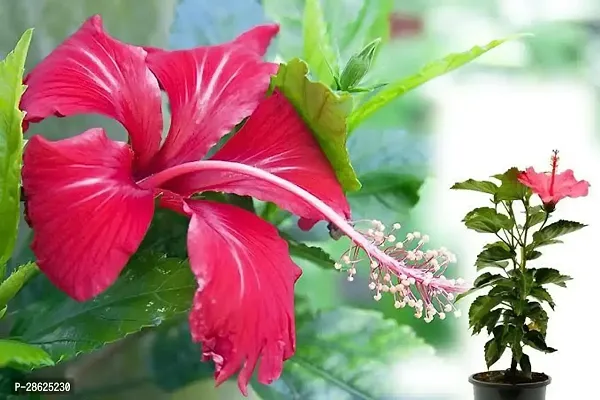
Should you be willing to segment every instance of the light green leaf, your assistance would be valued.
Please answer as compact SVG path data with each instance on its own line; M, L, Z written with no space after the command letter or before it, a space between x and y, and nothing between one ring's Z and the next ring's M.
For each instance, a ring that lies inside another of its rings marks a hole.
M342 187L347 191L354 191L360 189L361 185L352 167L346 145L347 137L346 118L352 107L352 97L347 94L337 94L322 83L310 81L307 75L309 66L300 59L294 59L286 64L281 64L278 73L272 80L272 85L278 88L293 105L311 130L331 164Z
M514 36L503 39L493 41L484 46L477 46L466 52L453 54L447 56L440 60L431 63L427 65L416 74L391 83L375 95L363 103L354 110L350 116L348 122L349 131L352 131L379 109L385 106L397 98L431 80L454 70L474 60L480 56L506 42L521 36Z
M0 368L10 366L15 364L20 366L33 367L39 367L52 366L54 363L50 357L44 350L39 347L28 344L20 341L12 340L0 339Z
M269 386L261 385L253 381L253 388L264 400L279 399L365 399L404 398L403 387L397 384L394 372L401 369L404 363L433 355L434 351L407 326L399 326L391 320L386 320L377 312L346 308L341 308L328 312L322 313L312 318L308 316L301 316L297 332L297 349L295 355L285 363L282 377Z
M346 60L368 43L380 37L384 43L388 41L390 29L389 16L393 8L393 0L320 0L325 23L332 48L340 55L342 60ZM263 9L268 18L280 24L281 28L278 38L278 54L284 59L290 59L303 53L303 18L306 4L306 0L262 0Z
M29 29L22 36L14 49L0 64L0 222L0 282L4 276L4 265L10 257L15 244L20 215L20 176L22 160L23 140L22 124L24 113L19 110L19 103L25 87L22 83L26 58L31 40L33 30Z
M303 57L309 66L313 76L326 85L331 85L334 80L333 73L338 66L337 53L332 49L331 41L321 6L320 0L306 0L303 21Z
M81 353L87 353L102 347L106 344L119 340L146 327L158 326L173 317L183 315L189 310L196 285L187 261L150 254L141 254L131 260L125 272L112 287L92 300L81 303L64 296L37 303L17 314L17 321L10 335L32 344L40 346L47 351L55 362L72 358Z

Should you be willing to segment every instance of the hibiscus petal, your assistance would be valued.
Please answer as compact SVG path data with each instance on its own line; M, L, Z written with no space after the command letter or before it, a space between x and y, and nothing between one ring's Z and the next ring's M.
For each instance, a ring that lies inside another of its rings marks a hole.
M536 194L539 195L543 202L546 203L552 201L552 195L550 192L550 175L545 173L538 173L530 166L525 172L521 172L518 177L519 182L528 187Z
M259 168L286 180L313 194L346 218L350 218L350 210L347 200L332 168L310 131L289 102L281 93L276 92L271 96L264 99L239 132L234 135L211 159L239 163ZM310 204L284 189L271 183L233 171L204 171L181 176L167 183L166 187L178 193L190 194L203 191L220 191L251 196L264 201L271 201L299 216L311 220L300 223L304 229L309 228L317 221L325 218Z
M191 217L187 244L191 267L198 280L198 289L189 319L193 340L202 343L204 360L212 359L216 366L216 383L220 384L239 370L238 387L247 396L247 386L258 361L260 360L258 379L260 383L269 384L280 376L284 361L292 356L295 350L294 296L293 290L294 284L301 274L301 270L290 259L287 243L279 237L274 227L250 212L231 205L197 200L187 200L183 210Z
M154 206L152 191L139 189L132 180L132 152L125 143L111 141L102 129L97 128L68 139L52 142L36 135L29 140L24 157L23 184L27 202L27 214L34 233L32 248L39 267L55 285L72 297L80 301L86 300L100 293L114 282L132 254L136 251L152 219Z
M575 178L573 170L569 169L561 173L556 175L553 190L555 198L561 199L565 197L569 197L574 198L586 196L588 195L589 188L589 184L586 180L579 181Z
M226 44L187 50L165 51L150 51L147 61L149 66L168 95L171 109L171 126L167 137L158 155L154 171L164 169L184 162L202 159L213 145L245 118L252 113L265 94L270 84L270 76L276 73L278 68L276 64L264 62L260 57L278 30L277 25L269 25L247 32L235 40Z
M98 113L115 119L121 123L129 133L136 158L136 165L142 169L159 149L162 129L161 96L157 81L145 64L146 52L142 48L122 43L109 36L104 30L100 16L93 16L84 23L78 31L68 38L42 61L33 70L25 79L25 83L28 87L21 100L21 108L26 111L25 128L29 122L38 122L52 115L61 117L84 113Z

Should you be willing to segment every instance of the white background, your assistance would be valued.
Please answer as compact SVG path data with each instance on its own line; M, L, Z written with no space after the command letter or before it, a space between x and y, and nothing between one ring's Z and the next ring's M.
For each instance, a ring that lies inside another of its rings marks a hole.
M557 353L545 355L533 350L529 351L534 371L548 373L554 379L548 389L547 400L558 400L572 397L574 392L595 393L597 386L597 374L593 372L599 352L597 325L600 266L594 254L600 244L600 134L596 132L596 101L591 87L582 82L551 79L539 81L490 75L471 76L466 82L452 75L431 84L428 89L437 104L435 130L437 137L436 177L428 183L419 212L426 217L427 232L453 239L450 244L459 256L459 264L469 281L475 278L474 260L483 245L495 240L487 235L468 231L461 222L464 215L473 208L485 205L486 198L474 192L448 190L453 183L471 178L483 179L514 166L523 169L531 165L539 171L548 170L552 149L560 149L560 169L574 169L576 178L588 180L592 184L588 198L566 199L558 205L554 218L569 219L589 224L585 229L567 236L564 244L544 248L543 255L535 265L556 268L574 278L567 289L556 287L551 292L557 304L556 311L551 313L547 341L549 345L558 349ZM486 370L483 355L483 347L487 336L469 337L467 319L462 317L461 328L464 333L463 344L445 365L430 366L430 374L423 383L430 388L436 381L439 387L438 393L455 393L458 400L472 399L472 386L466 381L469 374ZM511 364L506 354L495 367L502 370ZM460 303L465 316L473 296Z

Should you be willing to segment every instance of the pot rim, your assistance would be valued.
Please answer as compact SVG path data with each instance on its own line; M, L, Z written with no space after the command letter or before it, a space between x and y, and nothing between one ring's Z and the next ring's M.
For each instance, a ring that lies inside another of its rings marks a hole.
M480 381L474 376L484 372L479 372L469 376L469 382L475 386L493 388L511 388L534 389L539 388L547 386L552 382L552 378L546 374L545 375L549 378L541 382L523 383L512 384L506 383L497 383ZM483 371L486 372L503 372L501 371Z

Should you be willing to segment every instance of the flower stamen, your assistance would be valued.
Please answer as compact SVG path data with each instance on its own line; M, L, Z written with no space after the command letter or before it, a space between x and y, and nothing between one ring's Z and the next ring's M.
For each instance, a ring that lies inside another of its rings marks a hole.
M363 260L369 260L370 271L368 288L375 292L373 296L375 301L380 301L386 292L392 296L395 308L402 308L408 306L414 309L415 316L429 323L437 316L441 319L446 319L447 313L454 312L458 316L457 310L453 304L454 294L464 291L462 279L457 280L447 279L443 274L450 263L456 262L456 256L444 248L424 251L423 247L429 240L429 236L416 232L409 232L403 241L396 241L396 235L391 233L400 229L400 224L393 224L391 230L386 233L385 226L379 221L358 221L352 224L355 230L363 236L372 247L368 247L353 241L350 247L342 256L342 261L353 266L347 269L349 280L353 280L356 273L356 265ZM367 226L361 229L365 222ZM366 257L360 255L366 252ZM353 255L348 260L349 254Z

